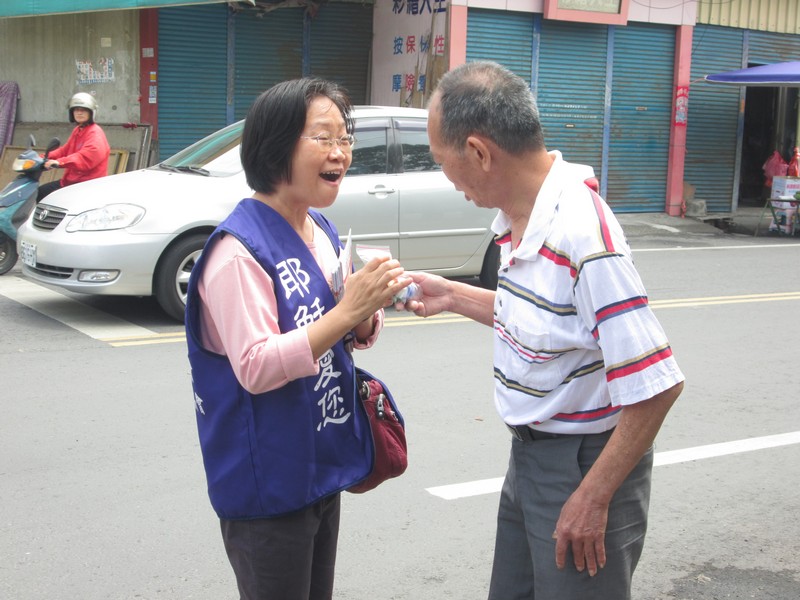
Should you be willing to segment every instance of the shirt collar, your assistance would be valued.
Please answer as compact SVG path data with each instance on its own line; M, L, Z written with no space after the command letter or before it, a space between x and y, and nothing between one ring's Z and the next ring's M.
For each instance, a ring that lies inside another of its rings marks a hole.
M524 243L517 248L512 248L510 259L535 260L549 230L560 199L560 183L563 179L566 164L562 157L560 151L555 150L548 153L553 159L552 165L537 195L534 206L523 236ZM508 215L500 210L492 223L492 231L499 236L508 232L511 226L511 221Z

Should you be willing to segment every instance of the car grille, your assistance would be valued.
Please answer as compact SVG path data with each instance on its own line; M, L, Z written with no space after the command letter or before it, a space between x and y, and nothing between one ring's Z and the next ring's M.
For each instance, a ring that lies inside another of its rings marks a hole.
M40 204L35 207L33 218L33 226L37 229L51 231L57 227L67 214L65 210L51 205Z
M28 267L31 271L44 277L59 279L69 279L75 270L71 269L39 263L37 263L36 267Z

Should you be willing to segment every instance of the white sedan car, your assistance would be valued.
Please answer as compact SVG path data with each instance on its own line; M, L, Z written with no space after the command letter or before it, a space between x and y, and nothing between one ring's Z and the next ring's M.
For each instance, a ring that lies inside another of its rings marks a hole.
M228 215L239 200L250 195L238 155L243 122L237 122L209 136L153 167L69 186L48 195L18 232L18 248L23 264L23 273L31 279L75 292L110 295L155 296L167 314L182 321L189 274L211 231ZM454 188L431 158L426 130L427 112L422 109L379 107L358 107L354 110L356 139L353 160L334 205L324 211L344 236L351 230L353 243L388 246L406 269L436 272L445 276L479 276L483 286L496 286L498 253L490 227L496 212L478 208Z

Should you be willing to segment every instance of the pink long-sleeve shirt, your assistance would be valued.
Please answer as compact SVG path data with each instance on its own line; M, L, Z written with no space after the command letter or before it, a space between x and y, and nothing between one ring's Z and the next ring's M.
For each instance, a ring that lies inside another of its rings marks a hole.
M243 245L233 235L225 235L211 248L198 288L201 301L201 333L203 345L208 349L227 356L240 383L248 392L256 394L278 389L292 380L318 374L319 364L313 357L306 331L303 327L281 334L278 322L278 312L273 281ZM338 260L326 234L315 225L314 241L307 245L329 282L331 273ZM379 310L373 317L373 333L366 341L354 343L360 349L371 347L383 326L383 311Z

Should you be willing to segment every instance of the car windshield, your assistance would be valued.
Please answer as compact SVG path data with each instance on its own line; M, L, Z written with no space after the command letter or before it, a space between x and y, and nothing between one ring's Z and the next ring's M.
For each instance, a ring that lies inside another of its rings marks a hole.
M191 172L201 175L209 175L220 176L231 175L242 170L239 155L239 145L241 138L243 126L243 121L239 121L212 134L195 143L162 162L157 166L163 169L186 172Z

